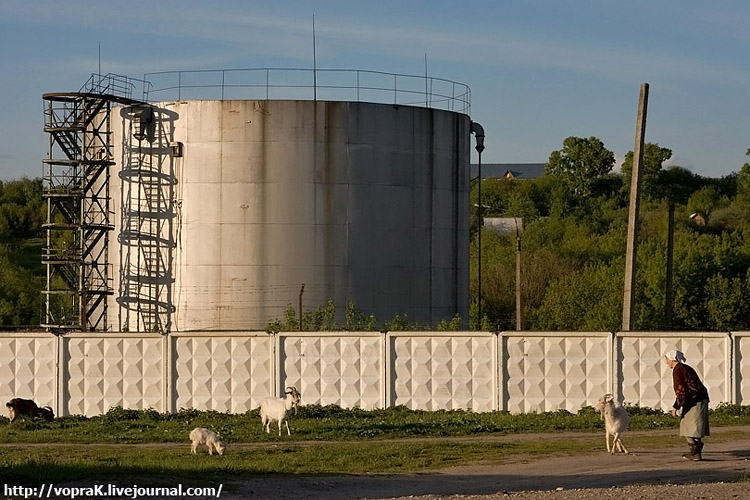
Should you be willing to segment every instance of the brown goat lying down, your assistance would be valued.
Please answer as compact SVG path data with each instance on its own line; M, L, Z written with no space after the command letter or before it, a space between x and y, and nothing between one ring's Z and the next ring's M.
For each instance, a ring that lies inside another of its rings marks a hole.
M19 417L28 417L30 418L39 417L49 422L53 421L54 414L50 406L38 407L34 401L20 398L13 398L5 405L8 409L10 417L10 422L12 422Z

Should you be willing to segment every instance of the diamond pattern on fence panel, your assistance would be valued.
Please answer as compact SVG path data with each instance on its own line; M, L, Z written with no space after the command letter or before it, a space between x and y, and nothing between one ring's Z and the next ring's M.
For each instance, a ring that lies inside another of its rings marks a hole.
M750 332L733 332L733 341L734 363L733 369L734 375L735 398L733 403L741 405L747 405L750 400Z
M15 397L34 400L39 406L50 406L55 408L56 404L55 398L57 375L55 368L57 364L56 353L56 337L50 334L23 336L14 335L0 337L0 394L0 398L4 403Z
M666 410L672 407L675 398L671 371L664 361L663 356L668 350L675 349L681 350L687 358L687 364L694 368L708 389L712 407L723 401L729 401L729 354L730 344L728 334L691 332L689 335L684 333L625 332L617 334L616 339L619 355L617 361L620 378L618 384L625 403L632 403L644 407Z
M241 413L258 407L261 401L270 394L272 383L272 366L271 362L272 338L266 334L252 335L202 335L172 334L174 358L173 362L174 372L174 410L186 408L224 412Z
M302 397L302 404L338 405L345 408L357 407L368 410L383 407L382 397L384 386L383 335L379 333L367 334L350 333L345 335L320 333L309 335L302 334L282 333L279 337L279 349L280 369L279 390L289 386L295 386L300 390Z
M496 410L497 362L495 334L483 334L401 333L388 333L391 362L391 404L403 405L412 409L431 410L465 409L480 412Z
M98 336L86 338L82 336L63 337L65 357L64 368L65 374L63 379L66 383L68 397L63 409L64 414L79 414L90 416L106 413L112 407L119 406L130 409L145 409L152 408L158 411L164 411L164 392L163 341L161 337L138 337Z
M576 413L582 406L594 406L599 398L611 390L611 334L607 333L530 333L516 334L503 332L501 336L504 372L504 399L500 408L516 413L555 411L561 409Z

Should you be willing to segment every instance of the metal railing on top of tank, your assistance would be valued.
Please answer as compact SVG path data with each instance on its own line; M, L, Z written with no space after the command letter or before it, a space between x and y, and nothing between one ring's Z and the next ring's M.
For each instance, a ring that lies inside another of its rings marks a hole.
M121 75L110 73L104 75L92 73L90 77L78 91L81 92L100 94L104 94L131 99L138 84L143 87L144 94L147 94L151 84L149 82Z
M143 80L149 82L150 86L144 86L143 100L149 102L167 101L188 99L192 100L211 99L227 100L246 99L288 99L371 102L426 107L470 114L470 88L465 84L440 78L390 73L366 70L341 69L263 68L244 69L197 70L145 73Z

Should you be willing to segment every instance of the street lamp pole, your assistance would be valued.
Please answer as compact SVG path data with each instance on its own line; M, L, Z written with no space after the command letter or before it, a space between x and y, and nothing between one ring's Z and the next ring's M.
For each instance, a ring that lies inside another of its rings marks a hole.
M481 171L481 158L484 147L484 141L485 135L483 127L479 123L472 121L470 132L475 135L476 144L475 148L478 153L478 179L477 226L478 230L477 234L478 250L478 290L477 294L478 304L478 315L479 329L481 329L482 320L481 309L481 299L482 295L481 290L481 232L483 224L482 216L481 187L482 176Z

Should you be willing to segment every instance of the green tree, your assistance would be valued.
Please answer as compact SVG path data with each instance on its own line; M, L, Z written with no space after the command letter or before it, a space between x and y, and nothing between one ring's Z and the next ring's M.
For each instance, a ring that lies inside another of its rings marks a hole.
M567 185L558 178L548 175L545 175L532 181L534 185L537 195L536 203L539 215L543 217L551 217L560 218L569 213L572 207L577 206L578 202L573 196L572 192L568 189Z
M720 199L718 190L713 186L706 186L693 193L688 200L687 206L689 213L698 213L707 218L714 208L718 206Z
M45 219L45 211L42 199L42 185L40 179L31 180L27 179L14 181L0 182L0 242L14 246L19 245L21 240L41 237L42 225Z
M436 331L461 331L461 320L460 315L456 314L451 320L450 322L443 320L436 326Z
M0 325L9 326L33 326L39 324L41 305L41 296L42 278L16 264L6 251L0 249Z
M708 328L721 331L728 331L746 327L750 317L750 303L747 299L750 294L750 269L748 275L731 279L721 275L715 275L706 282L707 301L706 306L708 317Z
M302 329L310 331L332 331L338 328L335 321L336 311L334 300L329 300L324 306L320 306L314 311L307 311L303 313L302 324Z
M686 204L691 194L706 185L706 180L702 177L682 167L676 166L670 166L659 171L657 184L658 186L655 191L655 196L659 198L665 198L672 202L679 204Z
M734 202L737 207L744 211L749 221L750 219L750 163L745 163L742 167L736 179L737 185L737 189ZM750 156L750 149L748 149L746 155Z
M506 210L504 214L507 217L519 217L527 224L539 217L539 214L533 199L519 190L513 192L509 197Z
M373 331L377 329L377 322L375 316L371 314L369 316L359 310L353 302L348 302L346 309L346 329L350 331Z
M621 326L622 312L622 265L611 266L606 264L585 267L580 273L573 274L551 284L545 299L539 308L534 312L532 320L536 328L544 330L577 331L616 331Z
M615 162L614 154L605 148L601 140L595 137L581 138L572 136L565 139L561 150L553 151L545 168L546 173L565 182L579 200L590 196L596 180L611 172Z
M675 233L674 282L674 319L677 327L692 329L706 329L726 322L721 316L716 308L723 304L726 308L728 303L726 297L732 297L731 288L741 286L732 282L736 278L744 278L750 265L750 244L741 232L714 234L682 230ZM750 326L750 318L744 315L743 326ZM708 309L711 298L715 301L712 306L713 310ZM732 307L740 309L741 303L735 303Z
M653 197L660 197L663 193L659 188L659 175L662 169L664 162L673 156L670 149L661 147L657 144L651 143L645 143L643 153L643 160L640 169L640 184L641 192L644 196ZM629 193L631 188L633 159L634 155L634 151L629 151L626 155L622 165L622 170L623 182L622 189Z

